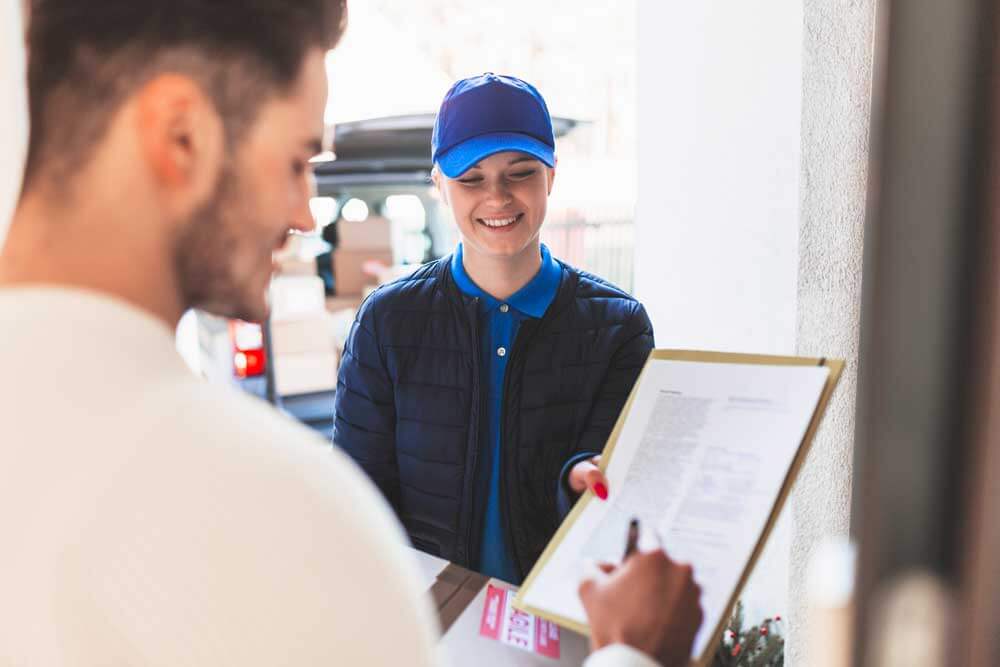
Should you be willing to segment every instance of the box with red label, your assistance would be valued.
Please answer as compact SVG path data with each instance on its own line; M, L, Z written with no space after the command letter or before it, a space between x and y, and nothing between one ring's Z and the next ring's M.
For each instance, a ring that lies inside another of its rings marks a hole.
M531 653L557 660L560 658L560 628L551 622L514 608L512 604L514 594L506 588L489 583L487 587L480 625L480 636L495 640Z
M498 667L510 665L535 665L541 667L554 667L560 665L580 665L589 653L589 641L586 637L514 608L512 604L517 588L450 564L438 573L430 591L438 611L442 632L440 646L453 664L471 664L473 657L476 667Z

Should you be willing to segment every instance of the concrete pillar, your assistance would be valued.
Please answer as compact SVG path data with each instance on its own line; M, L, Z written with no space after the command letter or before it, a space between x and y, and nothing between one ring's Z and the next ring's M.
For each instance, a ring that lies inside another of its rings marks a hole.
M789 589L790 635L786 650L786 664L795 667L813 664L812 652L827 650L821 646L806 646L801 640L806 607L805 590L806 568L816 546L826 536L847 536L850 525L853 447L861 291L863 231L867 178L874 0L804 0L799 249L797 304L797 355L843 357L848 363L792 497L793 527Z

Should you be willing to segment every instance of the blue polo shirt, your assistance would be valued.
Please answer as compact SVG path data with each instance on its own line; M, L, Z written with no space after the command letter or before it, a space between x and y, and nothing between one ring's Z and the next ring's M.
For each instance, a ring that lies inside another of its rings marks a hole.
M486 293L473 282L464 270L462 245L459 244L451 262L451 273L459 289L467 295L479 298L479 320L481 336L481 377L488 379L487 417L489 426L485 441L480 444L479 475L488 475L488 493L486 501L479 568L484 574L512 583L521 583L503 525L503 513L505 509L500 503L501 419L504 398L503 393L505 372L520 323L529 318L541 319L555 297L561 278L561 269L545 245L541 245L541 268L532 280L505 301L501 301Z

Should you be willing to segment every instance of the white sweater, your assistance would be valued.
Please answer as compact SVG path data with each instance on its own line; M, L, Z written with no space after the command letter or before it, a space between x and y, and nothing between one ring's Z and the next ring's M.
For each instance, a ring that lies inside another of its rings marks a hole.
M207 384L192 375L176 353L172 333L161 321L122 302L95 293L54 288L0 289L0 665L60 667L66 665L220 666L225 665L425 665L433 662L437 623L400 529L388 506L349 459L304 428L237 390ZM621 646L592 655L588 665L650 665L648 658Z

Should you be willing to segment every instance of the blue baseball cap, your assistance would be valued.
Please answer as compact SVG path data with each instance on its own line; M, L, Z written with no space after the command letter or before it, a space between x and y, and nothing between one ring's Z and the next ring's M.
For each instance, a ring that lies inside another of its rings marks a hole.
M504 151L518 151L531 155L550 167L555 165L555 144L551 118L544 99L535 87L517 78L487 72L482 75L460 80L452 86L445 96L435 121L432 138L432 160L447 177L455 178L486 157Z

